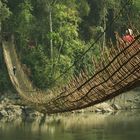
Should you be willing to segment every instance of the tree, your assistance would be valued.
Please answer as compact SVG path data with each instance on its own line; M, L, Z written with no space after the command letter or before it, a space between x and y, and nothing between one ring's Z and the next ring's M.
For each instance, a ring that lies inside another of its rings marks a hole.
M21 3L18 5L20 9L16 20L16 31L20 37L20 40L22 44L22 47L25 47L30 40L31 38L31 32L33 27L31 26L33 26L34 18L32 14L33 8L30 2L30 0L26 0L22 3Z
M3 23L6 19L7 18L10 16L11 12L10 13L9 8L7 8L6 2L7 1L3 0L4 1L0 0L0 46L2 42L2 21Z
M30 77L38 87L43 88L47 88L50 86L55 86L54 82L61 74L65 78L62 80L58 79L55 83L65 83L74 73L79 74L80 70L86 67L89 71L93 71L92 62L92 57L94 54L98 60L99 56L99 47L104 46L108 46L107 42L114 39L114 31L121 32L121 27L128 24L128 22L137 27L140 27L139 22L140 15L139 11L140 9L140 5L139 1L135 0L128 0L128 5L124 6L127 0L120 0L116 1L112 0L47 0L7 0L7 4L4 0L0 0L1 4L0 10L4 6L9 8L12 13L8 19L4 18L9 16L5 16L6 12L0 12L1 15L3 15L0 21L3 19L3 31L8 32L14 33L16 36L16 42L17 48L21 47L20 48L20 53L18 49L18 55L20 55L22 62L27 65L27 67L31 69ZM91 43L101 34L102 34L106 27L108 27L108 31L104 33L104 37L100 38L100 39L95 46L96 49L90 49L86 55L83 55L86 50L92 45ZM118 12L124 8L124 12L122 13ZM116 20L112 20L117 16L120 16ZM32 47L29 47L31 43Z
M9 17L11 13L8 7L7 8L7 4L5 0L0 0L0 78L1 76L0 81L0 92L2 92L7 89L10 87L8 86L10 86L8 77L6 73L5 67L3 67L2 50L1 45L2 47L2 30L3 30L2 26L7 18Z
M53 24L52 15L53 7L57 2L57 0L39 0L41 1L37 1L37 2L40 6L42 10L43 14L47 17L45 19L41 19L41 20L45 20L47 22L48 20L49 22L48 21L49 24L49 25L47 29L49 29L49 34L52 34L53 30ZM50 52L50 57L53 61L53 42L52 38L49 38Z

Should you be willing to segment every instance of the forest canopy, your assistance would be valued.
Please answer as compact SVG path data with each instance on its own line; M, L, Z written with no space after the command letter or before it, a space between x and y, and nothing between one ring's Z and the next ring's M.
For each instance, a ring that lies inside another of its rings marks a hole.
M2 41L2 36L4 40L7 35L9 40L14 35L14 41L19 58L23 65L22 66L26 73L32 81L35 86L42 89L47 89L52 87L56 85L62 84L66 82L74 75L79 74L82 69L86 70L90 75L94 69L92 62L92 57L95 56L98 60L100 48L105 47L109 47L110 40L115 46L115 37L114 32L118 32L120 36L123 34L125 29L129 27L133 28L134 32L140 28L140 1L136 0L67 0L8 0L0 0L0 41ZM94 47L90 49L86 55L82 56L85 52L97 38L101 33L102 35L99 41L95 43ZM6 78L0 78L0 85L4 85L3 87L9 86L7 82L6 83ZM1 77L5 77L6 70L1 66L0 73ZM1 55L0 63L2 66L2 57ZM63 77L56 80L61 74Z

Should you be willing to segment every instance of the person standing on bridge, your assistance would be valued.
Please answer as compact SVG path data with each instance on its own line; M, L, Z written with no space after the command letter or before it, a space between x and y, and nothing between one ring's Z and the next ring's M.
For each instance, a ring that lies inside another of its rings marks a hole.
M125 43L130 43L135 40L134 39L134 38L132 29L127 29L124 36L122 38Z
M14 64L13 69L13 74L16 75L16 66Z

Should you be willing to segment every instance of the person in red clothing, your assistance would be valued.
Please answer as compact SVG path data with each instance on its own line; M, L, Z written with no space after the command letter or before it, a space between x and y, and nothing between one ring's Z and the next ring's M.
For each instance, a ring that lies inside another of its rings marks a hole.
M134 39L133 32L131 29L127 29L126 32L126 34L122 37L123 41L127 43L131 43Z

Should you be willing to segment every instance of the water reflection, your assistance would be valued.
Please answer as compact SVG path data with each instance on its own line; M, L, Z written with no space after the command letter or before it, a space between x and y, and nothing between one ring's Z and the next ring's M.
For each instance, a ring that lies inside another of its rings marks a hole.
M46 117L45 121L35 120L37 121L29 122L22 122L20 119L15 121L16 122L8 123L0 122L0 140L54 140L106 140L139 140L140 136L139 132L140 128L140 113L138 110L137 112L133 111L134 112L124 112L113 114L72 114L52 116Z

